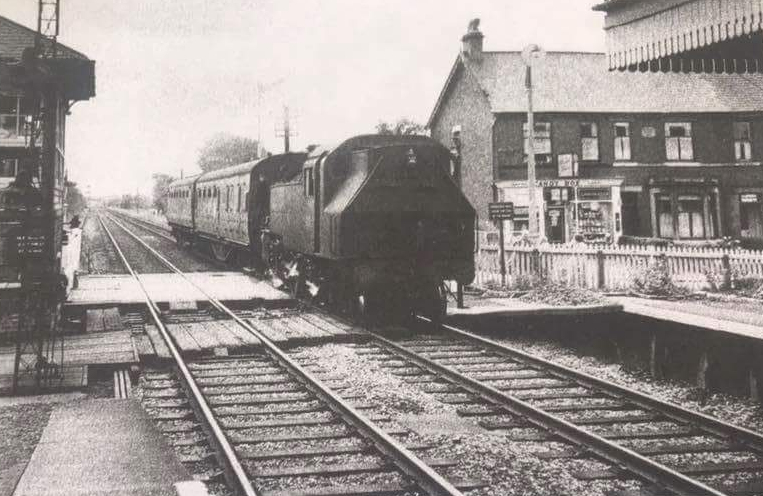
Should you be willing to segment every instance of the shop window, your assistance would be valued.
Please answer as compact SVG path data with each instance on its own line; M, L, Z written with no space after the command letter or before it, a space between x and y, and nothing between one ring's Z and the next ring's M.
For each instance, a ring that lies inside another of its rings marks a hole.
M2 159L0 162L0 177L15 178L17 172L18 164L18 159Z
M615 123L614 128L614 152L615 160L619 160L624 161L631 160L630 126L630 123Z
M668 161L689 161L694 159L693 153L692 134L691 123L665 123L665 130L666 156Z
M744 193L739 196L740 206L740 223L741 235L744 237L763 238L763 218L761 210L760 195L756 193Z
M750 124L749 122L734 122L734 126L733 130L734 134L734 141L735 157L737 161L747 161L751 160L751 151Z
M537 122L534 125L534 154L537 165L542 165L551 164L552 160L551 131L551 123ZM524 150L525 157L527 156L529 147L528 130L527 122L523 124Z
M581 137L581 147L582 151L581 158L584 161L595 161L599 160L599 150L598 131L596 123L587 122L585 123L581 123L580 127Z
M635 192L621 192L621 199L622 221L622 231L624 235L639 235L640 217L638 207L638 197L639 193Z
M658 235L662 238L674 238L672 209L670 196L666 195L659 195L656 199L656 209L658 228Z
M678 213L677 217L679 238L705 238L703 202L701 197L697 195L678 195Z

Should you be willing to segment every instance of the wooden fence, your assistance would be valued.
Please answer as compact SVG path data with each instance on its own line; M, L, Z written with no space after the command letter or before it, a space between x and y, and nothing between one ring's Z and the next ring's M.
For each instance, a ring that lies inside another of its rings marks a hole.
M651 264L656 263L658 257L664 257L674 283L692 290L709 289L711 278L718 282L730 276L763 278L763 251L679 246L665 247L641 246L628 246L545 245L536 248L525 246L513 246L505 250L505 274L501 274L500 252L497 246L482 247L475 256L477 273L475 286L505 285L515 287L535 277L543 277L554 282L564 282L569 285L594 289L624 290L632 287L636 278Z

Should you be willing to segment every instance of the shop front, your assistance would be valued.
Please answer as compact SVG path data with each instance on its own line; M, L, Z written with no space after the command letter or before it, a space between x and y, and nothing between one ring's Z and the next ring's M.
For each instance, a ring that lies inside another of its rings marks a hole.
M622 232L620 193L621 179L550 179L536 181L536 198L542 199L539 219L540 229L549 243L566 243L572 241L578 235L586 242L616 242ZM526 181L504 181L496 184L500 196L499 201L513 202L515 206L515 218L504 225L505 232L517 237L526 233L528 225L527 208L529 197Z

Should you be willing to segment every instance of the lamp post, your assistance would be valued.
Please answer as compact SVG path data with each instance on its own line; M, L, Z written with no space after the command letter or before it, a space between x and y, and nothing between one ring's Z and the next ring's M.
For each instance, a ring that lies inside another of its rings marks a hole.
M538 204L536 196L536 170L534 138L533 90L532 73L533 61L543 56L544 52L538 45L530 44L523 49L522 56L526 66L526 75L525 84L528 98L527 125L528 148L527 151L527 180L529 197L528 210L528 227L530 240L533 244L537 244L540 238L539 225L539 213Z

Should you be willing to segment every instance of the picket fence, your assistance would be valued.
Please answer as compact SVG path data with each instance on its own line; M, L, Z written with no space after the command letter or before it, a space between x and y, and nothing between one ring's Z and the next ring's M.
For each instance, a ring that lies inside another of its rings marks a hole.
M550 281L564 283L572 286L615 291L632 288L635 279L647 267L657 261L658 257L665 257L674 284L693 290L709 289L711 277L720 283L725 274L735 274L739 276L763 278L763 251L683 246L657 247L651 246L605 245L601 246L577 245L553 245L545 244L536 248L528 246L512 246L505 250L505 276L500 273L500 252L497 246L482 247L475 255L476 273L475 284L482 287L505 285L515 287L525 279L541 276Z

